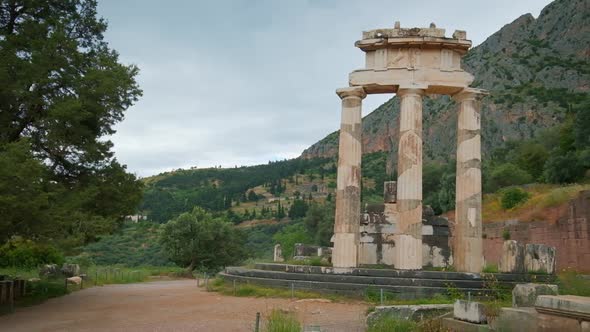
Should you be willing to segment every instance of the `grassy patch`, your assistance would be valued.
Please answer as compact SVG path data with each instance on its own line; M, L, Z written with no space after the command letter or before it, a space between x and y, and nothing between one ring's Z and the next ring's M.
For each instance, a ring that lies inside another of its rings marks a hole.
M285 312L280 310L274 309L266 318L266 325L263 330L267 332L297 332L301 331L302 327L294 314L289 312Z
M209 282L209 291L213 291L218 292L224 295L243 297L256 297L279 298L295 298L300 299L325 298L334 301L343 301L347 299L346 297L332 294L323 294L316 292L294 289L292 292L291 289L275 288L264 287L251 284L235 283L235 289L233 283L227 282L221 278L215 278Z
M151 266L137 267L132 268L119 266L93 266L82 270L88 277L88 283L94 285L121 284L142 282L154 280L154 277L171 277L175 278L179 277L183 277L186 270L178 267L155 267Z
M396 319L392 317L387 316L383 316L383 317L375 321L368 327L367 332L398 332L417 331L418 327L417 323L413 321L407 320Z
M322 258L320 257L312 257L302 260L288 260L285 262L286 264L297 265L320 266L331 266L331 264L326 261L322 260Z
M558 274L558 279L559 293L562 295L590 296L590 280L583 277L574 271L572 270L565 270Z
M398 299L396 294L388 291L383 291L383 305L411 305L434 304L449 304L454 302L454 299L452 297L441 295L436 295L430 298L406 299ZM378 288L368 288L365 294L365 301L377 305L381 305L381 290Z
M499 273L499 270L497 265L493 264L487 264L482 270L483 273Z
M484 195L483 205L483 218L485 222L492 221L515 219L522 221L546 220L555 214L554 210L576 197L580 191L590 189L590 184L577 184L564 186L545 184L529 185L524 188L528 196L527 200L507 210L502 207L502 189L496 193Z

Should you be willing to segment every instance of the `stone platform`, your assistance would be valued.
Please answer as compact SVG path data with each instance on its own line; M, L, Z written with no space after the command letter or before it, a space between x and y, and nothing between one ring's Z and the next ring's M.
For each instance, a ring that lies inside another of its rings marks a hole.
M340 294L352 296L364 296L369 289L376 290L382 289L386 292L395 294L396 299L407 299L431 297L438 294L446 295L451 287L465 293L470 292L473 296L484 295L487 291L484 287L485 280L483 274L435 271L358 268L337 268L329 267L282 264L260 263L253 268L235 267L228 267L220 275L227 281L235 280L239 283L249 283L263 286L287 288L293 287L297 290L306 290L318 292ZM548 275L506 274L493 274L500 283L512 288L516 283L529 282L534 278L538 282L551 281L553 277Z

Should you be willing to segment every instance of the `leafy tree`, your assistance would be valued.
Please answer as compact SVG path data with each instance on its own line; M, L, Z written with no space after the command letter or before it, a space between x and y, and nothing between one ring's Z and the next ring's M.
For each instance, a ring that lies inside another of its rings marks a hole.
M324 204L312 203L307 212L304 221L305 226L309 234L313 234L315 244L323 246L330 246L330 240L333 233L334 225L334 216L335 208L334 204Z
M578 149L585 149L590 148L590 98L587 98L584 102L575 109L576 113L576 118L573 126L575 143Z
M529 173L515 165L511 163L506 163L499 166L492 170L491 175L489 179L489 186L492 190L496 190L500 188L515 185L520 185L532 182L533 178Z
M555 183L571 183L581 178L584 174L584 167L579 161L577 155L572 151L564 154L554 151L545 165L545 176L548 182Z
M304 200L300 199L295 199L289 210L288 216L292 219L300 218L305 217L306 214L308 209L308 205Z
M543 167L549 155L547 149L541 144L528 141L523 143L518 150L518 154L517 163L520 168L525 171L531 175L533 179L540 179L543 174Z
M163 225L160 241L171 260L180 266L186 267L188 271L192 271L197 267L209 270L215 270L221 267L238 263L245 258L244 237L239 230L235 228L228 222L220 218L213 218L211 214L200 208L195 208L192 212L183 214Z
M252 201L253 202L258 201L259 198L257 194L252 190L251 189L248 193L248 201Z
M273 236L273 240L277 243L281 244L282 251L284 258L290 258L293 256L294 246L297 243L313 243L313 238L307 231L303 223L295 223L287 226Z
M438 201L439 205L438 210L443 212L453 210L455 207L455 195L456 177L454 173L445 173L441 178L440 189L438 193Z
M0 171L0 195L3 201L0 209L8 211L3 217L0 227L8 227L0 232L2 240L14 234L41 240L67 240L70 246L95 239L98 234L112 231L124 215L133 213L141 197L141 184L118 163L111 150L112 142L104 137L115 133L114 125L123 119L124 112L142 94L135 80L138 70L136 66L126 66L118 63L118 54L109 48L103 37L107 26L105 20L97 18L96 0L22 1L15 0L0 2L0 163L4 164ZM9 166L3 166L16 161L22 162Z
M35 268L42 264L47 264L51 263L56 264L60 264L64 262L64 258L62 253L58 249L51 245L36 243L30 240L26 240L20 237L16 236L13 237L2 246L0 248L0 266L7 267L18 267Z

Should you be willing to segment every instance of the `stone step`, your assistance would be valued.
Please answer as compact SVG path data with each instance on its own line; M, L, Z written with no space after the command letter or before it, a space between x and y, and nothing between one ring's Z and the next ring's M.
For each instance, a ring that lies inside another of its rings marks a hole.
M479 289L483 287L483 280L447 279L408 278L388 277L361 276L353 275L329 274L296 273L251 269L247 269L239 267L227 267L226 273L239 276L265 278L270 279L280 279L319 282L347 283L354 284L400 286L413 286L418 287L422 286L431 287L450 288L448 287Z
M535 274L509 274L505 273L483 274L459 272L412 270L381 269L365 268L338 268L319 266L298 265L269 263L256 263L254 269L261 270L309 274L322 274L345 275L396 278L442 279L443 280L464 280L481 281L485 279L484 275L488 276L492 275L497 281L514 283L531 282L550 282L555 280L555 275Z
M446 295L448 290L444 287L406 286L378 285L370 284L335 282L326 282L282 279L264 278L236 275L224 272L218 274L228 282L236 281L239 284L254 284L263 286L283 288L310 291L321 293L339 294L343 295L363 297L369 289L376 291L382 289L390 295L393 293L396 299L412 299L432 297L436 295ZM465 288L460 291L476 294L483 290L475 288Z

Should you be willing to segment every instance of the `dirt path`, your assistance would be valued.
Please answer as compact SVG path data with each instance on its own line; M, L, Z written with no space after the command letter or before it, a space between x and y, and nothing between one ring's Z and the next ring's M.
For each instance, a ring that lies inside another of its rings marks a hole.
M37 306L19 309L13 314L0 316L0 331L22 332L41 331L235 331L253 331L256 312L261 312L263 316L276 308L296 311L300 321L307 325L320 325L323 331L364 331L364 317L367 306L359 303L325 303L311 300L267 299L224 296L198 288L194 280L176 280L122 285L113 285L82 290L63 297L53 299Z

